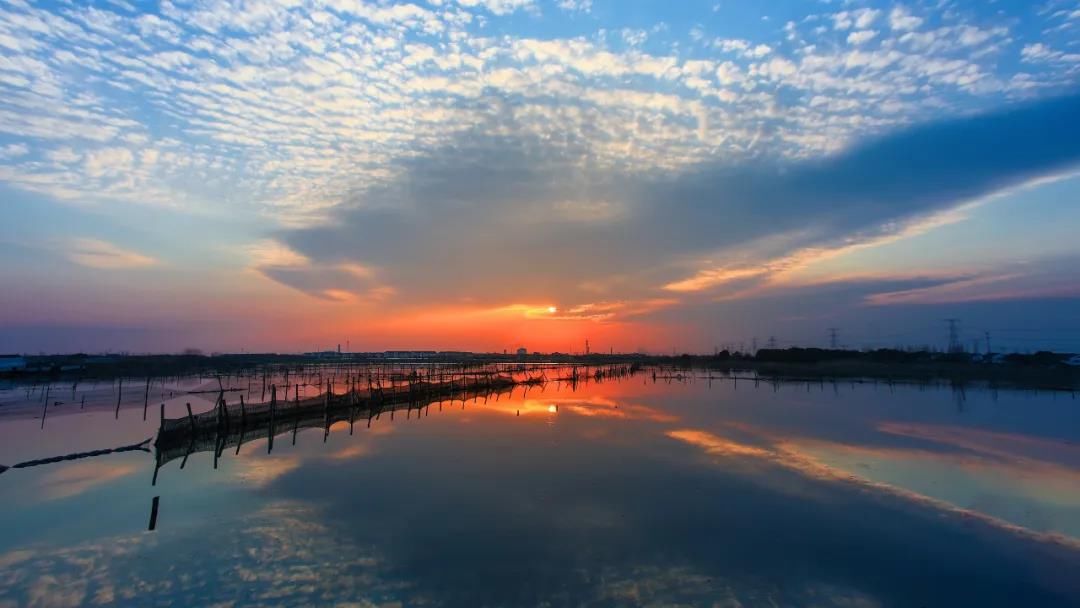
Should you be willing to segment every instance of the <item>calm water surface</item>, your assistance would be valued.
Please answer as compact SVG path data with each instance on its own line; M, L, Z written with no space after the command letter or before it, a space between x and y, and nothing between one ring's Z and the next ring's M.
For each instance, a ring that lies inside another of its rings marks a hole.
M666 383L641 375L628 380L568 388L552 384L487 400L434 404L424 411L355 425L336 424L327 439L319 428L279 436L270 455L264 438L224 452L215 470L211 451L163 466L153 487L154 455L131 452L5 471L0 477L0 606L167 605L540 606L1080 606L1080 402L1067 395L969 391L962 402L947 388L788 385L718 382ZM117 418L109 405L80 408L73 401L50 409L43 428L40 409L9 401L0 408L0 464L134 443L153 436L159 423L155 406L144 423L141 404L122 408ZM157 530L147 532L151 500L161 496ZM168 399L167 417L183 415L183 401ZM183 397L204 411L211 404Z

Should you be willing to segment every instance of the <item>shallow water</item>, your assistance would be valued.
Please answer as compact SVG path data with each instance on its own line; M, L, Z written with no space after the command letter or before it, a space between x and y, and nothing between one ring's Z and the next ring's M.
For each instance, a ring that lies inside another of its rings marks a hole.
M270 454L263 438L223 452L215 470L212 451L164 464L153 487L154 455L130 452L6 471L0 478L0 605L303 605L592 606L653 605L737 606L1062 606L1080 603L1080 403L1067 394L971 391L962 399L948 389L862 385L770 385L725 381L666 382L643 376L572 388L554 383L463 404L457 401L359 424L337 423L326 438L321 428L278 437ZM116 413L106 401L82 409L72 400L49 410L43 426L38 407L0 406L0 464L136 443L154 435L159 423L155 406L143 421L142 395ZM205 411L209 403L156 392L151 401L165 397L168 418L182 416L184 400ZM161 496L156 531L147 531L151 500Z

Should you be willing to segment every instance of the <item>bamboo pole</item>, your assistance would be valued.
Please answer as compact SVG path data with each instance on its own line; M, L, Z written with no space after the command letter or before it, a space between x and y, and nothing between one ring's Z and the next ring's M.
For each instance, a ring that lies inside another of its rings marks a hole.
M276 399L276 385L271 384L270 424L269 428L267 452L268 453L272 452L273 446Z
M152 500L151 514L148 529L148 531L154 531L156 528L159 508L160 496L154 496Z
M41 424L41 429L45 428L44 427L45 421L47 415L48 405L49 389L52 387L47 387L45 393L45 397L43 401L44 405L43 406L43 410Z
M118 396L116 406L115 414L115 418L118 419L122 396L122 386L123 378L121 377L118 382L119 382L118 387Z
M144 397L144 401L143 420L146 421L147 417L148 401L150 386L150 379L149 377L146 379L146 383Z

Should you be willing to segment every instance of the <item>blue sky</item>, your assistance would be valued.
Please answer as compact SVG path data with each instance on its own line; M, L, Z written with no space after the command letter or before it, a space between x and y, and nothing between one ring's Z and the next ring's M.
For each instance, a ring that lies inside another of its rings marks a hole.
M945 317L961 317L966 340L994 333L1003 347L1080 349L1080 249L1074 236L1080 217L1080 1L1036 2L618 2L575 0L417 0L411 3L332 0L9 2L0 5L0 265L1 350L307 349L347 340L359 347L536 348L574 351L590 336L618 349L699 350L775 335L781 343L823 344L827 327L838 326L851 346L942 343Z

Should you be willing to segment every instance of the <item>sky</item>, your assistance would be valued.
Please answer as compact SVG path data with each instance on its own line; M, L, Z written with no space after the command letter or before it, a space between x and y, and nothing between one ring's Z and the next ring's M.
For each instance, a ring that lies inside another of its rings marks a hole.
M851 348L947 345L947 319L956 318L965 347L999 351L1080 348L1080 0L878 2L854 0L661 2L589 0L176 0L159 2L2 0L0 15L0 352L308 351L397 349L583 351L703 352L771 345L829 346L832 327L838 345Z

